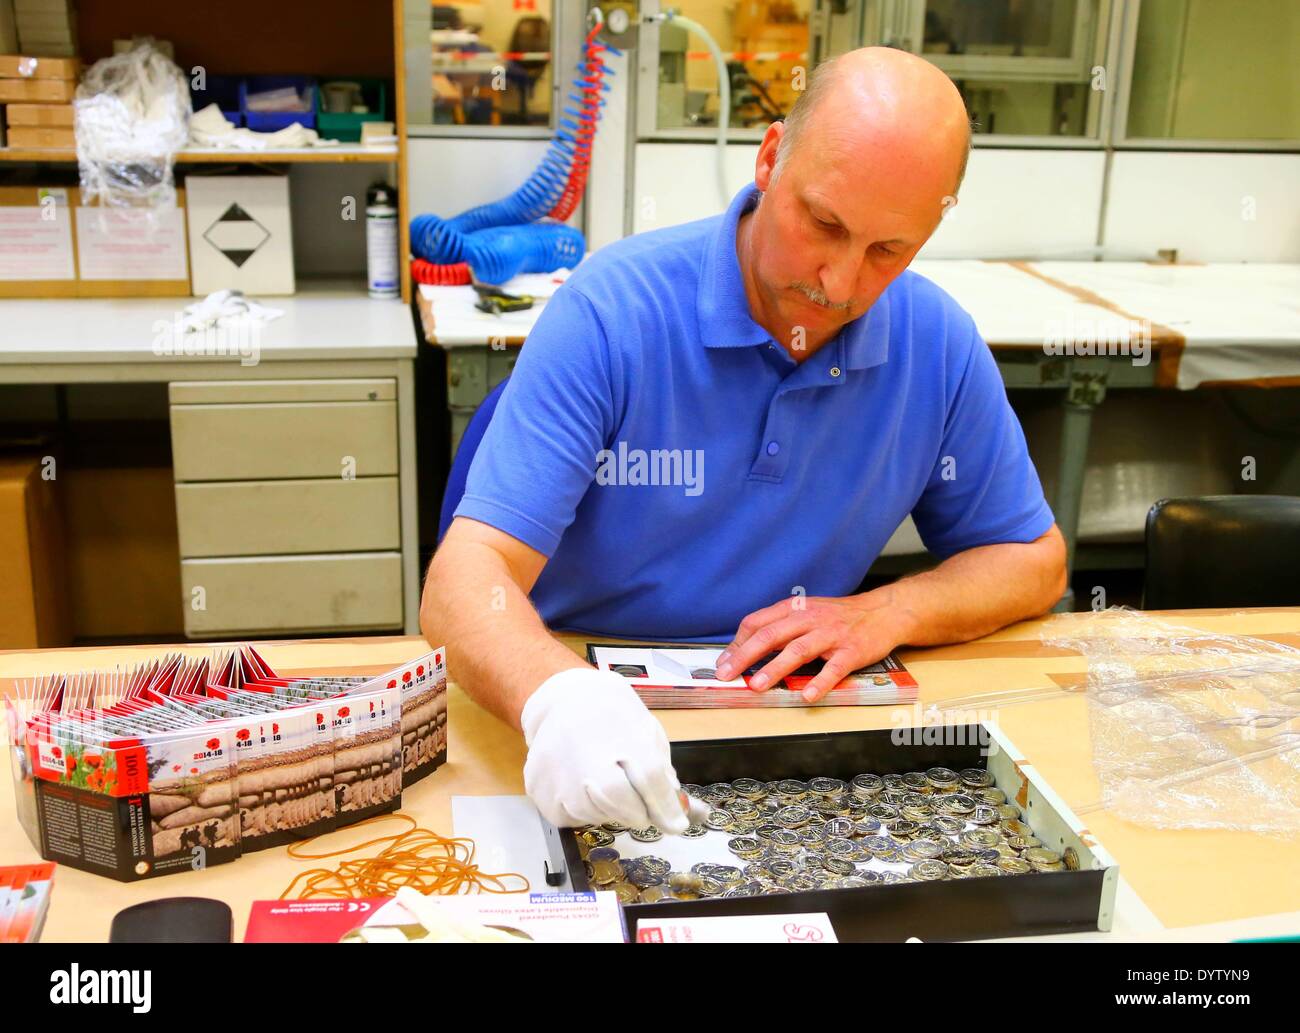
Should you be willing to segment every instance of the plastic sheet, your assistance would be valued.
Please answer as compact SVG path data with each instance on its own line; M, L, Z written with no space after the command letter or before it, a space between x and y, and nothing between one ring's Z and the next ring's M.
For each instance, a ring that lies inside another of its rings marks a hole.
M96 62L87 72L77 90L74 111L79 168L83 203L97 202L110 207L153 208L175 206L173 156L188 140L191 105L187 83L181 70L147 40L141 40L130 50Z
M1049 622L1041 636L1045 644L1079 652L1088 659L1087 687L1092 755L1105 809L1133 823L1173 829L1232 829L1286 836L1300 836L1300 650L1265 639L1207 633L1134 611L1114 608L1098 613L1061 615Z

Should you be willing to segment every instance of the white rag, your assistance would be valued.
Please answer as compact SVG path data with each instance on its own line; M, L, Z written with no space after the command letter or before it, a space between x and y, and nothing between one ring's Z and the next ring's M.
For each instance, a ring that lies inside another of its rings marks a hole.
M248 298L239 290L222 289L212 293L202 300L187 307L182 314L182 323L185 333L196 333L215 327L228 328L239 325L258 325L267 323L283 315L283 310L270 308Z
M338 140L322 139L316 131L296 123L274 132L265 133L238 127L225 118L218 106L214 103L193 114L190 120L190 145L198 147L229 148L243 150L266 150L304 148L336 145Z

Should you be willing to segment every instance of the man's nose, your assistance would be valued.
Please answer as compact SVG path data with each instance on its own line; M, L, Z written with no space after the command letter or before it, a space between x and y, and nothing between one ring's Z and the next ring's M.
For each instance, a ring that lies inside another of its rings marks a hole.
M830 305L844 305L851 302L859 274L859 263L846 255L839 255L825 263L820 272L820 287Z

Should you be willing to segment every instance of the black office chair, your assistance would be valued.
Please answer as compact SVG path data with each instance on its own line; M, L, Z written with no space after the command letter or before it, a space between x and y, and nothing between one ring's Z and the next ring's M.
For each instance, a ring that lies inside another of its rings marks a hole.
M1300 605L1300 498L1291 496L1238 495L1195 497L1160 500L1149 510L1146 523L1146 564L1143 609L1250 607Z

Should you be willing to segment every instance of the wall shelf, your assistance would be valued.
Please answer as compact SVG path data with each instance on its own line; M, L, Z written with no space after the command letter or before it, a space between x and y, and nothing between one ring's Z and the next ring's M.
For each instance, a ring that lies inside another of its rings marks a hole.
M176 154L176 163L237 163L260 164L290 163L396 163L399 158L399 149L395 146L380 148L345 143L327 147L263 150L258 151L223 148L186 148ZM76 163L75 150L6 147L0 149L0 161L38 163Z

